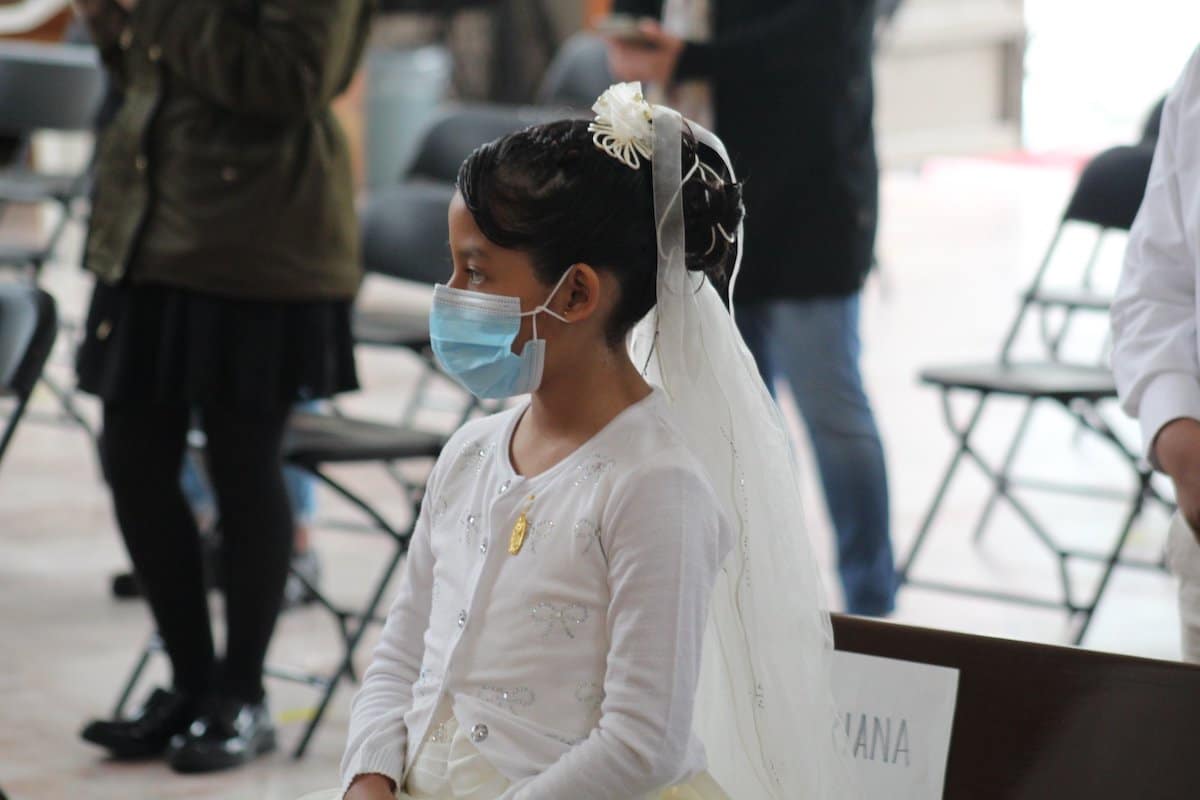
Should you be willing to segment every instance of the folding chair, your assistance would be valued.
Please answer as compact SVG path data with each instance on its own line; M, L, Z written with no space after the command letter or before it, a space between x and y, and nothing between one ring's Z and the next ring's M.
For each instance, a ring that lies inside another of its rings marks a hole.
M563 42L546 71L536 96L537 105L546 107L565 106L575 109L589 109L596 100L614 81L608 66L607 44L601 37L584 32L573 35Z
M96 50L89 46L36 44L0 40L0 136L16 144L11 165L0 165L0 220L9 206L48 205L58 210L57 217L41 242L0 244L0 267L19 271L36 283L45 264L52 258L67 227L75 214L75 206L89 194L90 166L77 173L59 174L40 172L26 166L33 135L39 131L90 132L104 93L104 76ZM94 438L92 426L76 407L70 390L43 375L42 381L58 399L63 414Z
M454 185L460 165L479 145L534 124L562 118L562 112L536 107L509 107L493 105L452 106L440 112L426 129L404 182L378 191L368 199L362 215L363 266L369 274L432 286L447 279L450 274L447 213L455 191ZM360 304L355 313L354 334L357 343L368 347L402 349L419 357L425 368L400 418L401 425L411 424L426 401L427 391L438 371L429 342L427 312L399 307L368 307ZM465 421L482 406L474 397L464 394L459 422Z
M1082 313L1107 313L1111 299L1094 289L1094 270L1105 236L1112 231L1128 231L1141 203L1153 153L1153 144L1113 148L1095 157L1085 168L1029 289L1025 293L996 362L924 368L920 380L940 390L946 424L958 444L898 574L903 585L1031 606L1066 610L1075 627L1074 644L1081 643L1116 565L1159 569L1161 564L1124 559L1122 553L1134 523L1149 499L1171 506L1152 484L1153 472L1107 423L1100 405L1116 398L1115 382L1107 366L1095 363L1070 363L1063 358L1062 347L1073 320ZM1056 560L1062 595L1060 600L913 577L914 565L925 544L958 469L965 462L973 463L993 486L975 528L974 539L978 543L1000 501L1007 504ZM1137 488L1132 492L1017 478L1012 472L1036 407L1047 402L1062 409L1082 427L1113 447L1134 474ZM1026 502L1013 492L1017 488L1120 502L1127 508L1111 548L1103 553L1072 549L1058 543ZM999 465L991 465L971 443L987 404L994 396L1022 400L1024 411ZM1096 241L1077 287L1069 289L1048 287L1046 278L1067 224L1082 223L1097 228ZM1016 361L1012 352L1025 323L1036 315L1045 356L1041 361ZM1100 562L1103 570L1094 590L1086 600L1077 599L1068 565L1074 560ZM973 397L974 404L964 424L955 419L950 395L958 393ZM1063 317L1057 328L1051 319L1052 312Z
M412 183L381 190L369 199L362 214L363 265L367 272L387 278L431 285L446 280L449 272L447 211L454 192L452 184ZM408 307L363 307L356 308L353 326L356 343L363 346L405 350L422 362L422 371L401 415L401 425L410 425L424 404L427 390L437 371L430 344L427 310ZM463 412L464 418L474 408L468 399L469 409Z
M399 528L382 515L369 500L332 476L327 467L350 464L384 464L430 462L437 457L446 441L443 436L402 427L326 415L297 414L290 420L284 446L285 462L305 470L363 514L375 531L390 540L391 553L385 558L362 606L352 609L337 604L298 572L293 572L336 623L343 647L335 668L321 674L270 665L266 671L267 676L311 686L321 693L314 712L303 732L293 754L296 759L302 758L342 679L357 682L352 660L369 625L384 622L378 610L413 533L424 492L424 482L406 481L402 486L411 511L406 527ZM156 634L143 650L117 702L113 716L123 718L127 704L154 653L163 649Z
M0 135L11 137L19 143L14 164L0 171L0 212L8 205L53 204L61 213L43 242L26 245L6 245L0 249L0 266L27 270L35 280L46 262L51 258L72 215L73 204L88 193L89 169L73 174L46 174L25 166L33 134L40 131L90 132L103 95L104 77L96 50L88 46L32 44L17 42L0 42Z
M607 85L608 75L603 41L584 33L569 38L552 61L538 95L544 105L524 106L469 104L450 106L439 113L424 131L413 161L399 185L382 190L368 201L363 217L364 267L369 273L431 285L444 280L449 273L447 248L448 234L446 215L460 166L474 149L485 143L529 126L564 118L572 113L569 108L587 108ZM421 355L430 366L427 316L399 309L373 310L362 308L356 313L355 334L358 343L378 347L399 347ZM418 405L426 383L422 380L414 400Z
M0 398L14 400L14 405L0 428L0 462L3 457L28 406L31 396L54 344L58 328L56 307L52 297L40 289L17 285L0 285Z
M462 104L448 106L436 114L424 131L416 154L404 178L404 184L415 181L429 181L453 185L462 162L480 145L530 126L565 118L569 114L561 109L537 106L512 106L489 104Z

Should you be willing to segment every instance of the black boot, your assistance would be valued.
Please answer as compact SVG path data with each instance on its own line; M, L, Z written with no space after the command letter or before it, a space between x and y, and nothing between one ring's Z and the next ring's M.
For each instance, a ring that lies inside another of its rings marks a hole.
M276 735L265 701L250 703L227 699L212 702L211 708L195 719L185 732L173 737L168 748L166 758L169 765L178 772L191 773L218 771L244 765L276 748Z
M98 720L88 723L80 734L84 740L108 749L113 757L120 759L145 758L162 754L172 737L186 730L189 724L195 717L197 706L194 698L176 691L155 689L141 709L129 720Z

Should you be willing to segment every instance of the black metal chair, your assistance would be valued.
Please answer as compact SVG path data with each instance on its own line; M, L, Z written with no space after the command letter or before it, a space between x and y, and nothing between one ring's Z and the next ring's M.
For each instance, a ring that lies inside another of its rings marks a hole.
M0 462L3 457L28 406L30 399L54 344L58 329L57 313L54 300L49 294L37 288L18 285L0 285L0 399L12 399L13 406L0 427Z
M537 105L545 107L565 106L570 109L589 109L596 100L614 81L608 66L607 44L601 37L586 32L574 34L563 43L546 71L536 96Z
M460 166L477 146L526 127L581 114L610 83L603 41L589 34L577 34L566 41L549 67L538 95L540 106L514 106L479 104L451 105L441 111L425 129L416 154L400 184L377 192L367 203L363 216L364 267L369 274L430 285L443 281L449 274L447 212ZM423 402L428 384L436 372L428 341L428 317L426 312L400 308L380 309L360 305L355 318L355 341L367 346L403 349L419 356L429 368L420 379L402 418L402 424L410 423ZM480 406L469 397L461 416L464 420Z
M449 268L447 211L454 192L453 184L413 182L381 190L368 199L362 214L363 266L368 273L391 279L415 282L431 286L448 278ZM355 310L354 331L356 342L363 346L404 350L421 360L423 369L400 417L401 425L410 425L425 402L427 390L437 371L430 344L428 314L425 309L405 306L372 307L361 304Z
M0 244L0 267L18 271L36 283L44 266L52 258L71 219L88 194L90 181L90 164L77 173L60 174L40 172L26 166L33 135L40 131L90 133L104 94L105 80L96 50L91 46L0 42L0 137L16 144L8 163L0 164L0 219L11 206L45 205L57 210L57 217L41 241ZM93 426L75 405L72 390L43 375L43 382L58 398L63 419L75 424L94 438ZM72 326L64 321L64 330Z
M929 367L920 372L921 381L940 390L946 423L958 444L922 522L910 551L899 571L903 585L947 592L984 599L1066 610L1076 627L1073 642L1081 644L1116 565L1161 569L1162 564L1126 559L1122 554L1132 527L1148 500L1171 506L1152 484L1153 472L1109 425L1101 405L1116 398L1115 382L1108 367L1101 362L1073 363L1063 357L1063 345L1073 321L1082 313L1106 313L1112 299L1094 288L1094 270L1106 233L1130 229L1142 199L1153 154L1153 143L1111 149L1098 155L1084 169L1045 256L1026 292L996 361L975 364ZM963 462L972 462L992 485L973 534L978 543L1001 500L1010 507L1057 562L1062 595L1059 600L915 577L914 565L941 510L954 477ZM1020 479L1012 472L1036 408L1047 403L1065 410L1082 428L1110 444L1128 464L1137 484L1133 491ZM1056 541L1028 504L1014 493L1016 489L1050 492L1120 502L1126 509L1111 547L1105 552L1073 550ZM1023 415L999 465L991 465L970 441L990 400L1010 398L1024 403ZM1045 281L1066 227L1072 223L1090 225L1097 230L1096 241L1076 286L1066 289L1048 287ZM1075 560L1099 562L1103 568L1095 589L1085 601L1076 598L1068 565ZM1018 360L1012 352L1027 321L1036 315L1044 356L1039 360ZM951 403L952 394L973 396L973 406L964 424L956 420Z
M317 602L334 619L343 647L334 667L324 672L307 672L279 665L270 665L265 672L270 677L308 685L319 691L319 699L292 754L302 759L342 680L358 681L352 661L370 624L383 624L379 611L387 588L400 563L414 529L424 492L424 481L405 480L400 484L411 509L405 526L398 526L382 515L368 499L331 475L329 467L348 464L375 464L390 466L398 463L431 462L439 455L446 437L409 428L321 414L295 414L289 423L284 445L284 462L306 471L356 509L370 522L365 529L383 535L392 545L360 606L352 608L337 604L323 590L309 582L301 573L293 572ZM163 648L156 634L143 650L117 702L113 716L123 717L126 707L152 656Z
M512 106L485 104L449 105L440 111L425 129L417 153L404 178L405 183L418 180L454 184L461 164L480 145L529 126L565 118L571 114L564 110L537 106Z
M42 131L90 132L103 97L104 77L95 47L73 45L47 45L0 41L0 134L19 142L14 163L0 170L0 212L8 205L53 204L61 210L58 219L42 242L0 249L0 266L29 270L35 278L52 255L72 215L72 205L87 195L89 180L89 169L73 174L48 174L31 169L24 164L33 134Z

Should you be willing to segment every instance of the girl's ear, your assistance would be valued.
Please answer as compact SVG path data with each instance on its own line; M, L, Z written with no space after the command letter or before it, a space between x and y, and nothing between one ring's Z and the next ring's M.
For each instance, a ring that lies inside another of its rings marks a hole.
M562 294L564 299L563 315L573 323L582 321L591 317L599 308L601 292L601 280L598 272L587 263L577 263L563 288Z

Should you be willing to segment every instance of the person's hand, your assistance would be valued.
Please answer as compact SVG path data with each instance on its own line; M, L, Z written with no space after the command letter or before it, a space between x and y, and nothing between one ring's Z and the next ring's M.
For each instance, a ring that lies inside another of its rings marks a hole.
M349 790L345 796L344 800L395 800L395 787L390 779L382 775L373 773L358 776L353 781Z
M623 82L642 81L663 85L670 83L674 75L678 60L686 43L683 39L665 32L656 20L646 19L639 24L640 41L633 42L611 37L607 38L610 69L616 79Z
M1200 421L1185 418L1172 421L1162 428L1155 440L1154 449L1158 462L1174 482L1180 512L1199 541L1200 539L1200 497Z

